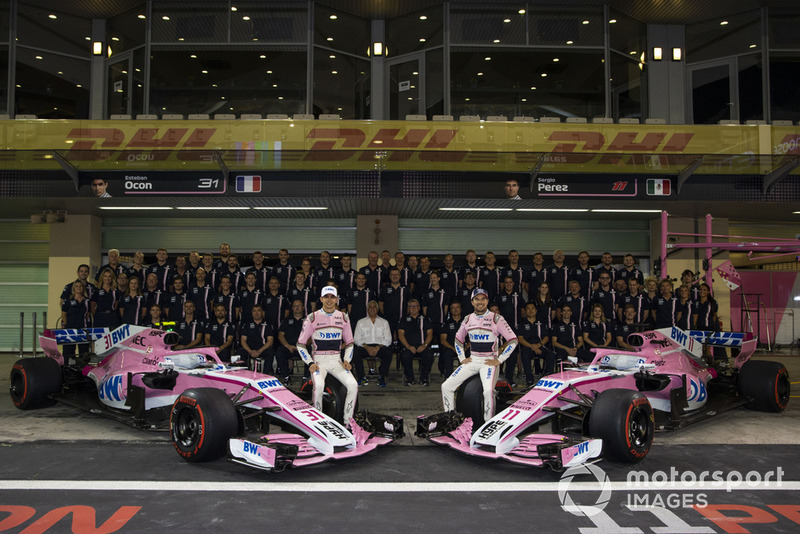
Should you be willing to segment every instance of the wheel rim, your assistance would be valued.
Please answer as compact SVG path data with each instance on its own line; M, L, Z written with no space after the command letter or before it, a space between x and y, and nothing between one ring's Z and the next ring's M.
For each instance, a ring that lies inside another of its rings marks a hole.
M21 400L25 390L25 386L23 377L21 373L15 372L11 378L10 392L12 399L15 403Z
M650 436L649 415L645 409L641 408L637 408L631 416L628 431L631 443L635 445L638 448L646 447L649 442Z
M778 382L776 386L777 399L780 406L785 406L788 402L789 396L790 398L791 387L788 376L788 374L784 372L779 375Z
M201 433L201 426L196 413L190 409L184 409L179 414L175 428L175 437L177 442L184 448L191 448L197 441Z

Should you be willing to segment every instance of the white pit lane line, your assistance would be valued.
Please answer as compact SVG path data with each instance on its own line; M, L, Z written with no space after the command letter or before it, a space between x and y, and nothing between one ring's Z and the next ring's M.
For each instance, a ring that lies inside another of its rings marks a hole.
M120 480L116 481L100 480L77 481L69 480L1 480L0 490L27 491L138 491L143 492L166 491L174 492L178 491L195 492L199 491L232 492L293 492L348 493L371 492L396 493L427 492L451 493L474 492L506 493L511 492L558 492L559 482L363 482L310 482L306 483L288 482L269 484L262 482L216 482ZM694 491L800 491L800 481L770 481L752 485L742 482L729 488L726 482L716 483L711 481L703 483L683 484L679 481L632 483L624 481L612 481L604 483L603 488L621 491L654 491L677 490L689 492ZM601 486L595 482L570 482L569 491L597 491Z

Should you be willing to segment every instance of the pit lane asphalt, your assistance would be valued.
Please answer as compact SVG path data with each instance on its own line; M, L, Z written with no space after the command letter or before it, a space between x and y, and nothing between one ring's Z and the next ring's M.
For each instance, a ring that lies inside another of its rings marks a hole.
M800 421L800 402L793 400L784 414L763 414L739 409L671 434L658 434L648 458L632 468L651 477L677 469L678 474L720 470L724 478L734 472L763 474L781 468L784 486L765 489L744 486L727 493L723 487L702 492L684 487L629 488L626 481L632 467L603 461L595 465L612 480L611 494L602 512L592 517L577 516L564 509L559 491L560 473L471 457L410 437L357 458L270 474L221 460L203 464L189 464L177 456L165 433L147 433L62 406L30 412L19 412L5 395L0 397L0 532L69 532L72 518L81 518L83 527L106 524L106 532L152 532L178 528L190 532L201 529L211 532L269 530L279 532L430 532L473 532L481 530L572 532L653 532L655 527L667 528L659 532L723 532L726 522L715 523L691 506L701 493L709 504L734 507L725 514L757 517L742 527L751 532L797 532L800 503L800 445L796 445ZM407 418L407 432L413 432L413 421L405 414L438 412L438 386L406 388L396 385L381 391L372 385L362 388L362 407L386 413L400 413ZM578 504L593 505L604 499L599 491L567 485L568 495ZM800 358L764 357L784 361L795 380L800 374ZM794 519L776 512L770 505L795 505ZM670 495L690 500L687 507L669 505ZM631 509L626 505L644 500L656 507ZM587 472L574 480L597 482ZM13 358L1 357L4 369L10 369ZM0 387L8 387L7 373L2 374ZM96 511L89 522L85 510Z

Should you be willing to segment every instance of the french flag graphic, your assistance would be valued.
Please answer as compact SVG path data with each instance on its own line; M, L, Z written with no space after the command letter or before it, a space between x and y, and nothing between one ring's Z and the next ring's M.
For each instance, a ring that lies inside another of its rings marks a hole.
M255 175L241 175L236 177L236 193L256 193L261 192L261 176Z

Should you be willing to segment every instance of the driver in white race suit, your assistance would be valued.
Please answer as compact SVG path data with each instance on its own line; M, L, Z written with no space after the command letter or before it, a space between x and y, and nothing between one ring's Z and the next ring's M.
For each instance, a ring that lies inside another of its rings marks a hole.
M317 410L322 411L322 401L326 377L329 372L347 388L344 411L344 424L348 425L353 415L357 394L358 384L351 372L351 362L354 345L353 335L347 316L337 309L338 297L337 289L332 286L327 286L322 289L320 299L324 308L308 315L305 320L297 344L297 352L309 367L313 385L313 404ZM308 352L306 345L310 339L313 343L312 354ZM339 357L344 343L344 361Z
M484 416L487 421L494 414L494 389L497 378L498 366L509 357L517 346L518 342L516 334L501 315L487 310L489 301L487 292L483 289L478 288L473 290L471 300L475 311L465 318L455 336L455 346L460 365L442 385L443 410L448 411L455 409L455 393L458 387L473 375L479 374L483 386ZM470 358L466 357L464 343L468 336L470 346ZM505 345L498 349L500 335L506 341Z

